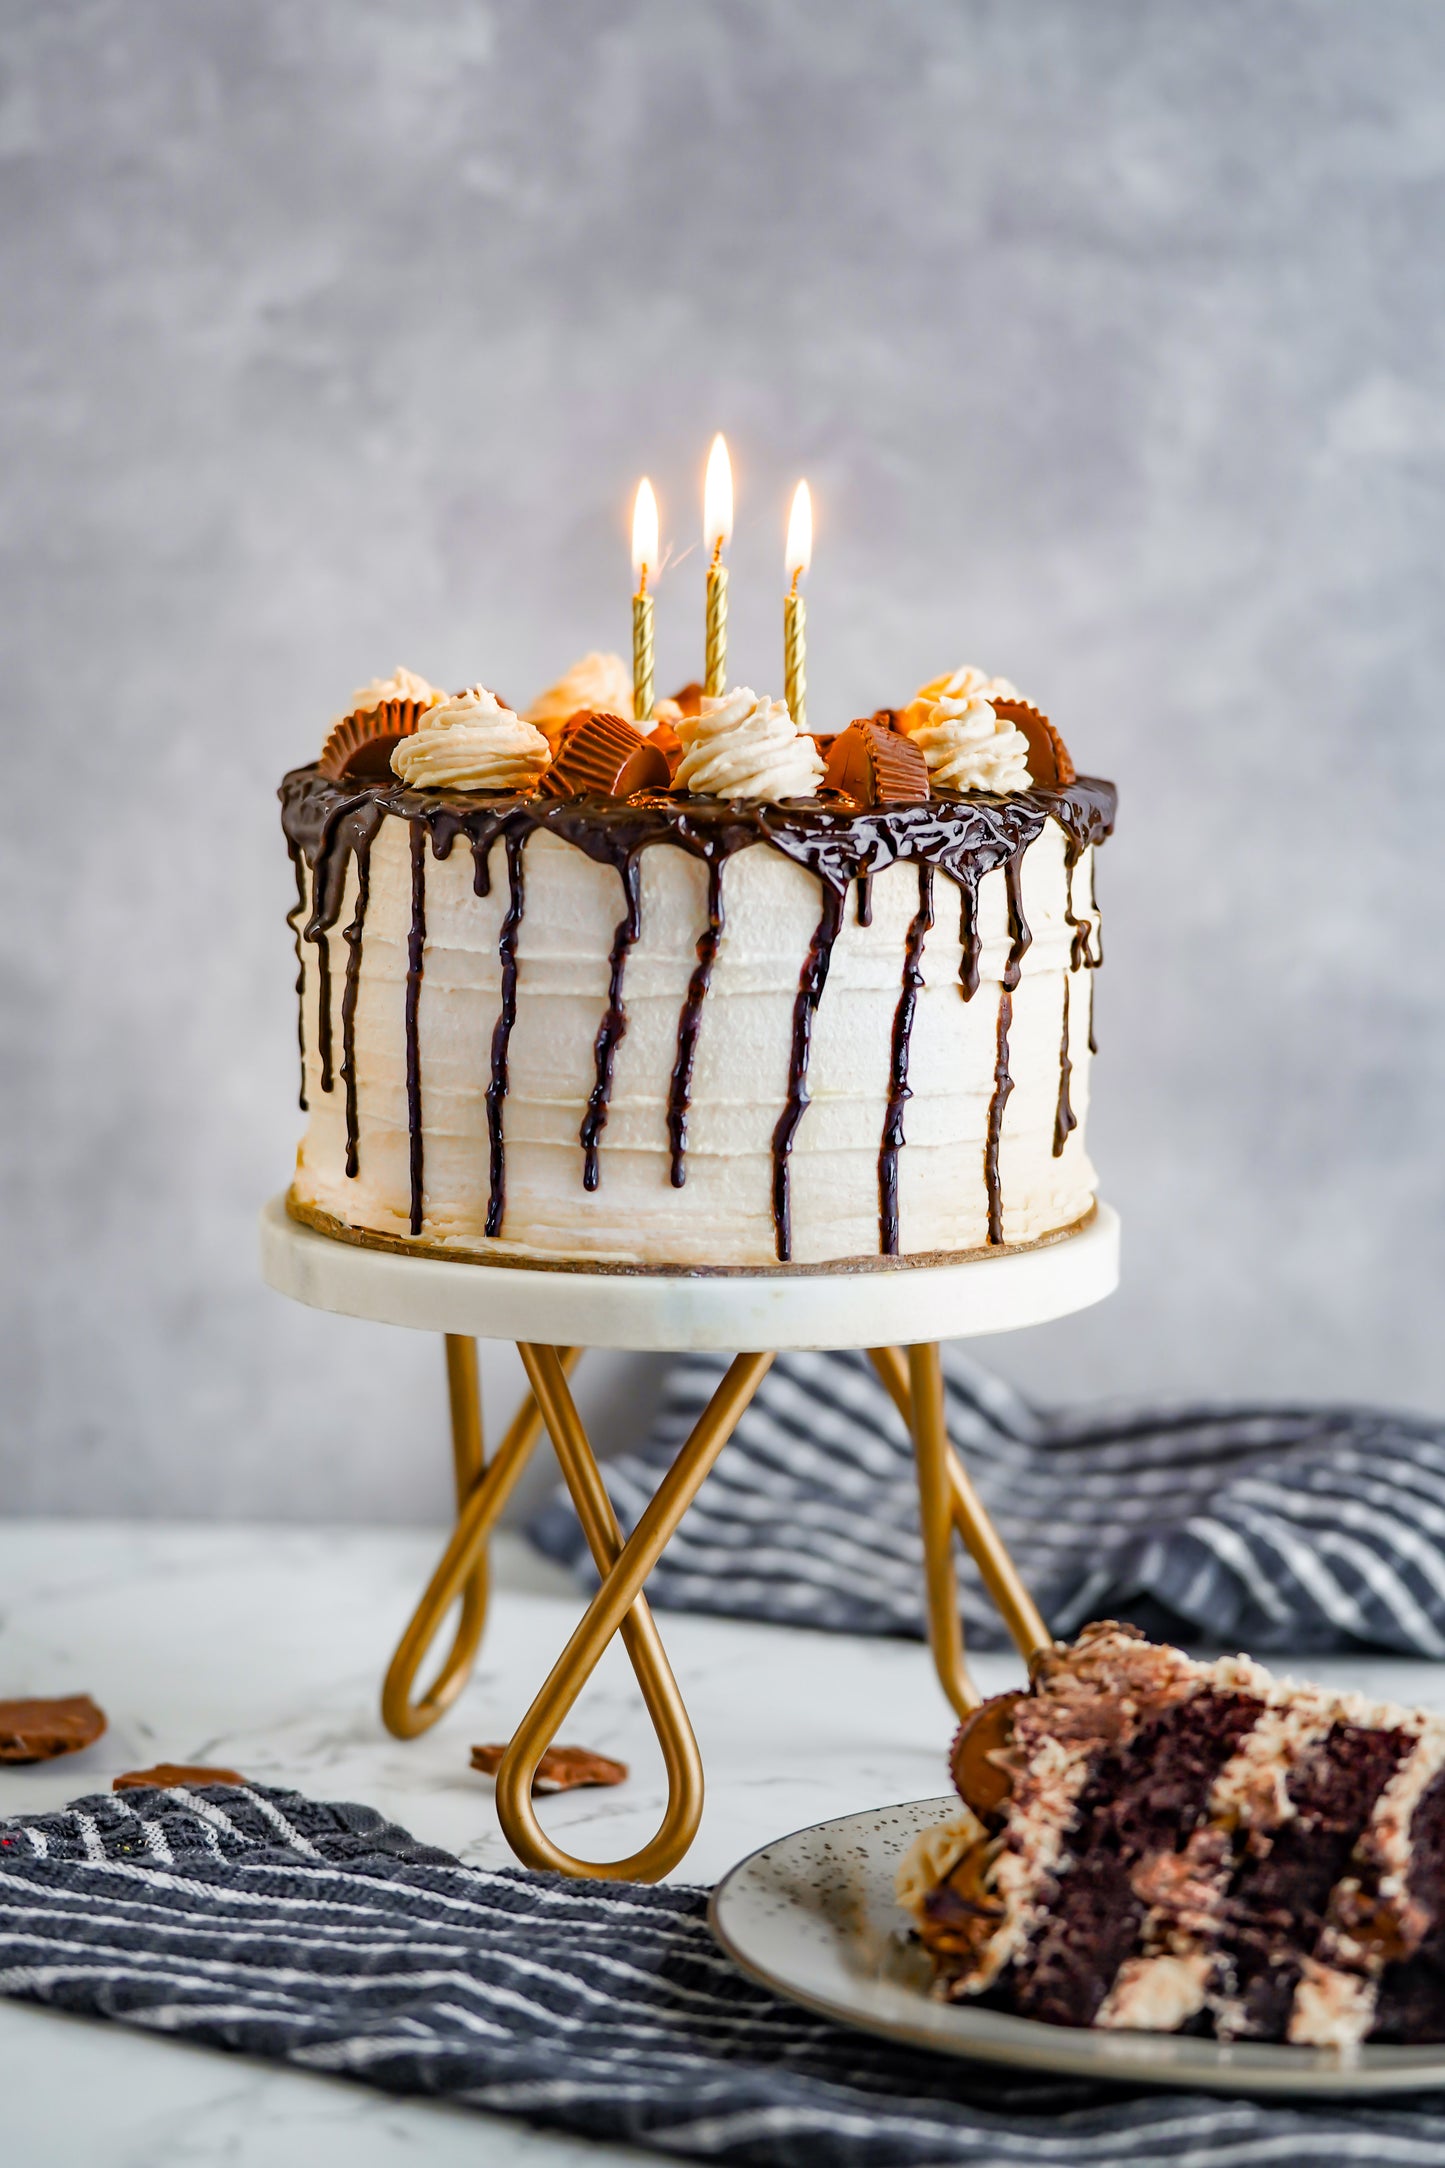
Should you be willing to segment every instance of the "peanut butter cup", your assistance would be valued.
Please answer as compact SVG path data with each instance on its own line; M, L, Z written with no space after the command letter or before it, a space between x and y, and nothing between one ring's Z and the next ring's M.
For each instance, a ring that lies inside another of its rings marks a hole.
M336 780L372 780L389 779L391 754L397 745L417 730L419 717L427 711L423 704L410 700L387 700L376 706L355 711L337 723L327 737L317 763L320 772Z
M596 712L576 715L563 727L554 760L541 779L541 795L556 798L596 795L624 798L642 789L666 789L671 777L665 753L631 723L611 714Z
M868 807L921 802L929 797L928 771L923 754L912 741L872 718L856 720L834 739L828 754L823 784Z
M989 696L996 716L1012 723L1026 737L1029 748L1029 775L1033 787L1049 789L1065 788L1076 780L1075 767L1061 736L1043 712L1025 701Z

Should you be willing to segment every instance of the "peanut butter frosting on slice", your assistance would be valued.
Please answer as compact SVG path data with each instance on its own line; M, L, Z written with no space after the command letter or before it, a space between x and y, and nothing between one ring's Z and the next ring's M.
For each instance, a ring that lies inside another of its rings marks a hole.
M551 761L551 749L543 733L508 709L487 689L477 684L426 710L415 732L397 745L390 758L393 771L408 787L523 792L532 790Z

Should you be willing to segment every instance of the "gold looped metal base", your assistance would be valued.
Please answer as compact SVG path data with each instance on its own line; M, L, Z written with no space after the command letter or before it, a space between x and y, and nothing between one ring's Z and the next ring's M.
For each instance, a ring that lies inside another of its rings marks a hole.
M393 1659L382 1691L382 1718L396 1737L414 1737L431 1726L457 1697L472 1667L484 1624L487 1599L486 1541L545 1423L601 1580L600 1587L510 1742L496 1779L497 1814L512 1850L526 1865L573 1876L656 1880L679 1863L697 1832L703 1805L703 1771L695 1736L642 1587L775 1358L771 1352L737 1355L626 1542L567 1381L579 1350L520 1343L530 1389L492 1462L485 1461L474 1340L446 1337L458 1508L457 1525ZM1014 1641L1027 1660L1049 1644L1047 1629L947 1434L942 1364L936 1343L870 1349L869 1356L913 1436L918 1477L930 1647L942 1688L960 1717L977 1707L981 1698L966 1666L956 1580L954 1537L960 1535ZM609 1643L620 1632L661 1748L668 1781L668 1807L656 1836L626 1859L600 1863L578 1860L547 1837L533 1805L532 1785L538 1765ZM431 1685L413 1700L416 1676L449 1610L461 1603L451 1648Z

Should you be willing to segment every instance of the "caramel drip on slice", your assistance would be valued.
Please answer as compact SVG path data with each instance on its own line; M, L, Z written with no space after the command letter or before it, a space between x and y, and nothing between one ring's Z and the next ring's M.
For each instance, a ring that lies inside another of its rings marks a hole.
M988 1204L988 1240L990 1245L1001 1245L1003 1241L1003 1220L999 1160L1004 1110L1013 1087L1009 1069L1009 1033L1012 1017L1012 996L1006 986L1000 992L997 1027L993 1093L989 1105L985 1151L985 1181Z
M609 962L609 1000L595 1043L595 1080L579 1135L583 1153L583 1184L588 1193L597 1190L600 1177L599 1144L607 1120L615 1074L616 1050L627 1030L627 1018L623 995L623 981L627 958L640 933L641 873L639 861L631 857L620 868L626 906L625 915L616 927Z
M855 885L855 911L856 923L863 928L872 925L872 893L873 875L870 869L857 874Z
M359 1174L359 1123L355 1036L355 1021L359 996L363 949L363 935L370 894L370 835L358 841L354 853L358 883L354 916L342 934L348 950L342 1001L342 1046L341 1075L344 1087L346 1138L345 1171L350 1179Z
M423 1221L424 1148L422 1116L422 1093L419 1036L419 1006L424 967L426 928L426 866L427 832L422 820L410 822L411 910L405 997L405 1030L410 1192L410 1232L414 1237L420 1234Z
M703 1002L709 986L724 927L722 892L723 859L715 857L708 860L707 925L696 944L697 962L692 972L679 1021L677 1052L670 1080L667 1121L671 1155L670 1176L673 1188L684 1187L686 1176L685 1158L692 1083Z
M789 1263L792 1253L790 1157L797 1129L808 1102L806 1080L813 1020L825 986L832 950L842 922L843 891L825 882L822 891L822 909L801 974L794 1008L787 1097L772 1139L773 1181L773 1214L777 1260Z
M923 862L918 867L919 907L911 922L906 939L901 988L893 1022L889 1088L879 1161L880 1254L898 1255L900 1235L898 1203L898 1157L904 1140L904 1114L911 1092L907 1081L911 1032L919 993L924 981L921 957L926 936L933 924L933 867Z
M522 857L526 831L508 829L504 834L509 887L509 906L500 930L499 957L501 976L500 1012L492 1036L490 1081L485 1095L489 1138L489 1200L485 1231L489 1237L501 1232L505 1206L504 1104L509 1087L509 1041L516 1016L518 972L516 948L525 905L525 889Z

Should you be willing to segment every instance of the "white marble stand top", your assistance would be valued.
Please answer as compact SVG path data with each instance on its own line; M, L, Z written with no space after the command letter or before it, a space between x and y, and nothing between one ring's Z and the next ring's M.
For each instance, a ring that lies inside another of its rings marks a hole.
M219 1764L323 1797L359 1799L470 1862L504 1860L489 1781L468 1769L469 1744L504 1739L562 1646L581 1601L566 1579L508 1536L498 1542L492 1619L477 1672L457 1708L422 1740L402 1745L384 1733L376 1710L381 1674L440 1545L426 1533L0 1521L0 1696L90 1691L110 1715L108 1734L86 1753L34 1768L0 1768L0 1814L47 1809L157 1760ZM409 2168L415 2163L545 2168L656 2160L656 2154L556 2137L458 2107L396 2100L358 2084L300 2073L0 2000L0 2084L7 2159L20 2168L209 2168ZM944 1757L954 1724L922 1647L664 1614L661 1627L702 1744L709 1792L700 1835L677 1879L708 1883L766 1839L824 1817L945 1789ZM557 1797L541 1810L572 1851L623 1854L653 1833L665 1797L660 1762L621 1651L612 1650L568 1722L564 1737L626 1759L634 1772L625 1788ZM1365 1658L1308 1664L1327 1683L1445 1709L1445 1666ZM975 1668L987 1692L1018 1676L1012 1659L981 1657Z

